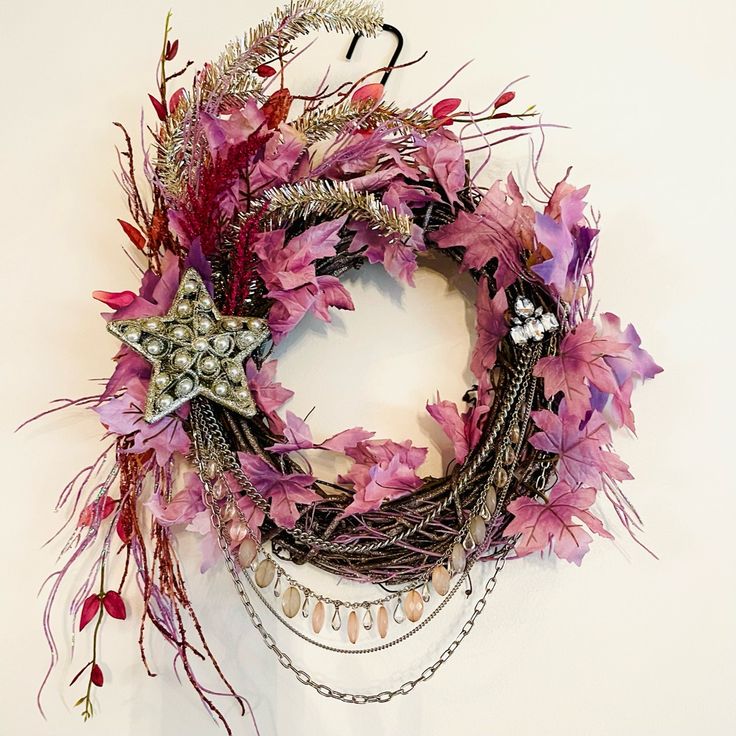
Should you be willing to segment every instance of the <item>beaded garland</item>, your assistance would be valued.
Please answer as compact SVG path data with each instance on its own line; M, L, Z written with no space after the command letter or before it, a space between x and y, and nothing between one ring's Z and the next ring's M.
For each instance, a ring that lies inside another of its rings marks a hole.
M612 537L593 510L597 497L610 502L623 526L634 535L640 519L618 486L632 474L611 448L612 429L634 428L631 389L662 370L641 347L637 332L610 313L594 315L592 291L598 227L586 213L586 190L564 180L547 189L535 173L534 193L524 192L513 176L484 188L477 181L486 163L472 164L472 154L511 139L543 130L532 107L514 112L516 91L504 88L484 111L463 110L459 98L432 99L409 109L386 101L384 85L359 81L331 88L325 78L311 95L289 88L298 38L316 29L374 36L384 28L380 9L365 0L293 0L194 74L190 89L169 90L191 62L171 73L179 49L167 21L158 68L158 90L148 97L160 123L153 133L155 153L145 171L153 196L146 202L139 189L131 139L125 131L122 180L133 221L119 223L147 267L138 292L94 292L113 311L103 315L120 345L114 372L100 394L68 403L94 409L106 429L110 447L64 489L59 505L69 504L77 521L47 603L46 622L62 581L83 553L95 558L70 610L80 631L95 621L91 659L73 680L87 682L79 702L85 719L93 714L93 691L105 683L97 646L103 620L140 613L140 654L146 669L145 629L152 626L170 644L203 704L232 732L192 659L191 631L228 692L244 706L206 643L174 544L182 533L200 536L202 573L223 558L245 613L279 663L321 695L352 703L385 702L429 679L470 633L508 559L543 552L579 565L594 535ZM386 439L358 426L317 442L304 419L281 409L293 393L276 381L278 343L308 315L330 322L331 310L354 308L341 276L353 269L380 264L393 277L410 285L421 259L448 257L476 281L476 335L470 367L476 381L463 398L465 409L438 397L425 408L445 432L455 460L443 478L420 475L427 448ZM470 616L445 651L416 677L376 693L349 692L315 679L278 646L264 619L268 616L300 639L345 655L369 654L402 643L438 619L455 593L468 587L473 570L487 571ZM371 587L361 600L344 600L302 583L299 572L306 564ZM352 466L336 479L315 478L304 452L343 454ZM115 544L125 558L123 576L115 580ZM135 605L127 570L134 570L142 603ZM48 627L53 666L58 656Z

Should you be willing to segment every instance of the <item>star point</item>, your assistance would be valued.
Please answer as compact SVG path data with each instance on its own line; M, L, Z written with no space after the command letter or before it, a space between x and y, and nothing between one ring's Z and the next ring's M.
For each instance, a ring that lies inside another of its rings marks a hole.
M146 422L153 423L174 412L181 406L197 396L204 396L244 416L252 416L257 411L247 383L242 362L270 336L265 320L254 317L225 316L220 313L197 271L190 268L184 273L171 306L165 315L135 319L120 320L108 322L108 330L119 339L146 359L153 366L144 415Z

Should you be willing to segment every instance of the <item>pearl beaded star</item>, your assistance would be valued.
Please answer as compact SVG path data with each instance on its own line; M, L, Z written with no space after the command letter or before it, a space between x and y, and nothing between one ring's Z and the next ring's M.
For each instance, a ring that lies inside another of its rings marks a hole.
M220 314L197 271L189 268L184 274L169 311L164 316L112 321L108 325L108 330L151 363L153 368L147 396L144 418L148 423L153 423L177 410L183 404L200 395L210 399L244 416L252 416L256 410L243 370L243 361L268 338L269 332L265 322L259 318L226 316Z

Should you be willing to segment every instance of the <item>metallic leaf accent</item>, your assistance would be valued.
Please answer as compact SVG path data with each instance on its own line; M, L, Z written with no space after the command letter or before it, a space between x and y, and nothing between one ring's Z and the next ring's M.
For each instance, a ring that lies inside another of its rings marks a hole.
M408 215L401 214L380 202L374 195L368 192L358 192L352 189L347 182L328 180L306 180L273 188L264 193L262 199L253 203L253 209L258 209L264 202L268 203L265 218L275 225L291 222L311 216L329 217L336 218L346 214L354 220L367 222L388 235L397 234L405 238L411 234L412 220Z

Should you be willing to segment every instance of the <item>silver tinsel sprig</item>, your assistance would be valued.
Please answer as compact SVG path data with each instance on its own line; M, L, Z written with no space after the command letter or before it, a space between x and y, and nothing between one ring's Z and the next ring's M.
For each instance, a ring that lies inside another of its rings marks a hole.
M267 190L260 201L254 202L253 211L267 203L266 219L276 226L313 216L332 218L348 215L351 219L368 223L374 228L388 235L397 234L406 238L411 234L412 219L383 204L372 193L355 191L345 181L319 180L306 180L297 183L285 185Z
M159 142L158 176L167 190L176 196L181 190L188 163L192 157L191 146L198 142L188 134L196 123L200 109L216 115L222 102L226 100L243 104L250 96L260 100L262 81L253 72L261 64L280 55L299 37L320 29L330 32L357 33L367 36L375 36L382 31L383 17L381 5L371 0L294 0L275 11L271 17L246 33L244 37L230 42L217 60L200 71L191 92L185 94L163 128Z
M382 125L389 129L407 133L414 131L424 132L436 124L434 118L418 110L401 108L393 103L360 105L348 100L337 105L305 112L291 124L304 135L309 145L342 132L347 126L356 125L371 127Z

